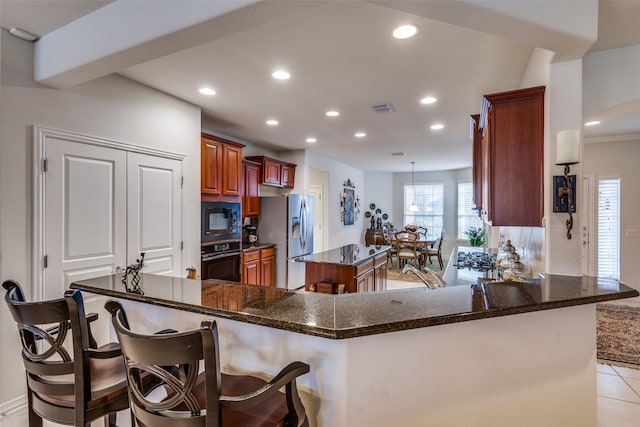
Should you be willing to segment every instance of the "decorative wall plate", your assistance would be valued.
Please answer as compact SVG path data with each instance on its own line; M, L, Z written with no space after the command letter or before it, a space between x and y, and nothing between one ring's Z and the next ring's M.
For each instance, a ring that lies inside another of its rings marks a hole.
M370 218L371 216L371 212L367 211L368 212L364 212L366 213L364 214L366 218Z
M377 206L373 203L372 203L369 205L369 209L374 210L376 207Z

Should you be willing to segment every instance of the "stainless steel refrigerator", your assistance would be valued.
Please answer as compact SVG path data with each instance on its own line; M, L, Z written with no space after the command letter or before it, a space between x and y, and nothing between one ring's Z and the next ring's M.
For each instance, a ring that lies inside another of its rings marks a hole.
M283 288L296 289L305 285L305 264L293 261L297 257L313 253L313 197L308 195L291 194L283 197L261 197L260 202L260 214L257 231L260 242L276 243L276 285Z

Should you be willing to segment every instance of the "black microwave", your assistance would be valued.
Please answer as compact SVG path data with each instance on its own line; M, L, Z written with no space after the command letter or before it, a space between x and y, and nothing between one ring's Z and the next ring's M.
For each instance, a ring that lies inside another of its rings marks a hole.
M241 239L241 204L233 202L201 202L201 242L210 242L228 240L237 240Z

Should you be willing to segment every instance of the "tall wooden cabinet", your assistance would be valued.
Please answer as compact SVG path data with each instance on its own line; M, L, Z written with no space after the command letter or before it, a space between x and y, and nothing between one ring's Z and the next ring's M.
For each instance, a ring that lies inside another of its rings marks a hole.
M260 213L259 186L260 172L260 164L246 159L242 161L243 175L244 182L243 183L243 217L258 217Z
M222 198L239 198L242 194L242 149L245 145L232 141L228 140L209 134L201 133L201 193L204 199L208 196L219 196Z
M474 143L474 189L481 194L483 220L495 226L542 226L543 208L544 104L545 87L541 86L484 96L479 125L481 137L479 144ZM481 179L482 185L478 186L477 179Z

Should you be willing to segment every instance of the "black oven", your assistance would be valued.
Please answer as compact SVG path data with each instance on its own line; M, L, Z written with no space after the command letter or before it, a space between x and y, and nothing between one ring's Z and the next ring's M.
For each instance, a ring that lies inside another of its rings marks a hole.
M226 280L237 282L241 282L241 251L240 242L225 242L201 246L201 280L212 279Z
M201 202L201 241L206 243L211 242L230 240L241 240L241 207L240 203L232 202Z

